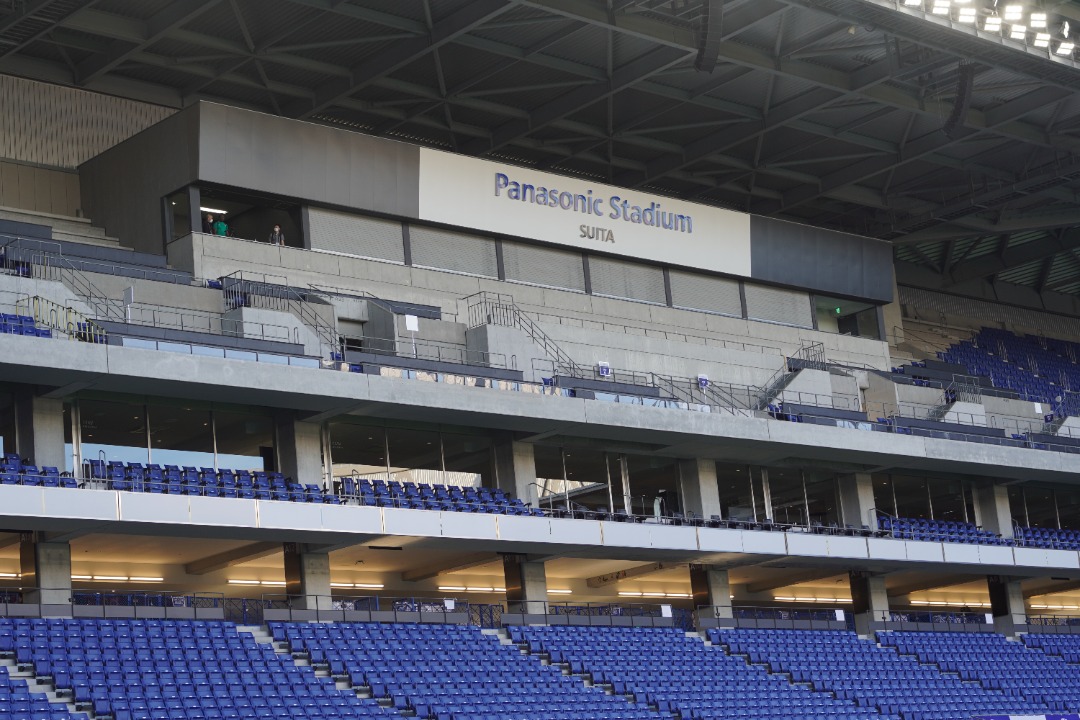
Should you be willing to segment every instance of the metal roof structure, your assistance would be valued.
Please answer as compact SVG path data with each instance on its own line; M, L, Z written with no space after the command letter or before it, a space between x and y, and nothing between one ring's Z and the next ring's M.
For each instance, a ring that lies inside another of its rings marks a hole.
M486 156L662 194L890 240L895 243L899 280L923 287L963 290L988 281L1080 296L1080 97L1080 65L1072 58L910 9L899 0L0 0L0 72L180 107L204 98L478 156ZM1080 2L1048 0L1043 9L1080 25Z

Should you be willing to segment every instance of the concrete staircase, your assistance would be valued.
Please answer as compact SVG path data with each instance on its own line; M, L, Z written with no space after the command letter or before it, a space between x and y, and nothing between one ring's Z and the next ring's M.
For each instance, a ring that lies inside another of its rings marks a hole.
M78 707L71 696L69 691L58 692L51 678L41 677L34 674L32 669L20 669L16 662L13 658L2 658L0 662L0 667L7 669L8 678L25 680L31 693L44 693L50 703L59 703L65 705L70 713L85 713L90 714L91 709L87 707Z
M91 245L121 249L118 239L107 235L104 229L93 225L91 219L44 213L0 206L0 219L33 224L52 226L54 239Z

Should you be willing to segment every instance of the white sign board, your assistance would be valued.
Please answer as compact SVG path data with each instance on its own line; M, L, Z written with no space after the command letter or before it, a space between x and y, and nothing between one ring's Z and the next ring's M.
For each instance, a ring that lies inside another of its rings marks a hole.
M668 604L662 604L660 607L661 613L661 617L666 618L672 618L672 606Z
M743 276L751 276L750 215L569 177L421 148L419 180L419 219L573 247L583 251L594 250L638 259Z

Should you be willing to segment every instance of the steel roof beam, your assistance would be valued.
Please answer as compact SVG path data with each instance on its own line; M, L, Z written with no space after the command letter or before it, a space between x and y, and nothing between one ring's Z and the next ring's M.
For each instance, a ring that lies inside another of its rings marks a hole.
M305 119L326 109L349 97L378 78L384 77L464 35L488 21L516 7L516 0L474 0L432 26L429 33L422 24L424 34L412 39L399 41L359 63L351 69L349 78L334 79L316 89L314 103L295 103L284 108L284 114L291 117Z
M1064 233L1053 233L1042 239L1031 241L1015 247L1006 247L1001 254L986 255L957 264L943 274L943 287L964 283L974 279L991 276L1007 269L1052 257L1060 253L1080 248L1080 229L1070 229Z
M142 38L133 46L126 41L116 40L107 52L92 56L78 65L76 74L79 85L85 85L123 63L134 53L143 50L164 37L172 30L182 26L199 15L219 4L222 0L176 0L142 23Z

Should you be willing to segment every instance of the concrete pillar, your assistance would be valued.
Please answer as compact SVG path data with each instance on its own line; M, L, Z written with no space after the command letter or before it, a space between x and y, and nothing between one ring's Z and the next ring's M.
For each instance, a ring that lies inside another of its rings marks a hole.
M972 490L975 515L975 523L985 529L999 534L1005 538L1014 538L1014 529L1007 487L989 480L973 484Z
M284 543L284 566L286 586L286 592L292 599L293 608L327 610L331 609L331 595L329 554L325 552L310 552L303 543Z
M286 476L294 479L303 484L316 484L322 487L328 482L325 475L322 452L322 433L321 424L298 421L292 413L282 412L275 415L276 437L276 453L278 460L278 470Z
M721 627L734 627L733 623L725 622L733 619L731 596L731 589L728 570L700 564L690 564L689 568L691 587L694 608L701 620L720 621Z
M35 533L27 532L20 535L20 545L21 582L24 588L37 588L24 592L25 602L51 606L64 606L68 608L65 614L70 615L71 595L71 551L68 542L45 542ZM43 613L48 612L43 607Z
M838 478L839 490L842 512L842 523L859 528L865 525L874 530L878 530L877 513L873 511L876 505L871 473L856 473L848 475L843 475Z
M720 517L721 509L716 470L716 463L712 460L699 458L690 460L684 460L679 463L680 496L684 513L693 513L699 517L707 519L714 515Z
M547 615L547 583L544 563L540 561L529 561L525 555L511 554L503 554L503 559L507 606L509 612L539 615Z
M532 444L508 439L495 444L493 458L497 486L504 491L534 507L539 506L534 449Z
M1020 580L999 576L988 576L987 581L995 632L1011 637L1026 630L1027 620L1025 603Z
M55 467L64 472L66 465L63 399L42 397L35 394L32 388L23 388L16 394L16 451L23 458L30 458L37 467Z
M878 625L889 620L889 606L884 575L876 575L863 571L850 571L849 578L856 632L860 635L869 636L873 634Z

